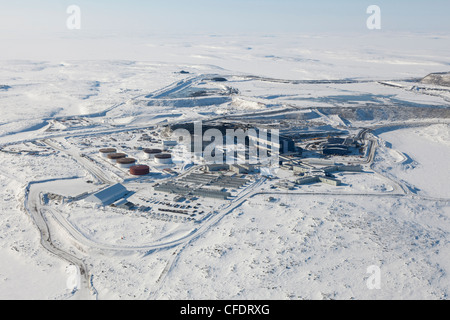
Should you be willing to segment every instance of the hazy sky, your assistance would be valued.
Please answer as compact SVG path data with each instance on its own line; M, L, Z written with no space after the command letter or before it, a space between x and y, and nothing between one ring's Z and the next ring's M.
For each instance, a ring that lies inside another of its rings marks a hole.
M245 38L243 47L251 46L250 42L254 40L287 33L289 40L283 46L298 46L293 39L304 36L328 36L327 45L333 47L354 48L357 44L360 48L372 46L372 37L378 37L377 43L384 46L384 50L393 51L397 37L403 38L404 33L421 33L410 40L413 47L398 47L398 51L410 54L431 44L425 41L432 41L433 49L437 46L446 52L449 45L450 29L450 0L396 0L369 1L361 0L226 0L36 0L0 0L0 59L30 59L34 60L63 59L117 59L168 60L167 49L157 49L172 46L172 54L179 54L177 62L193 52L188 53L186 47L203 45L207 42L209 47L220 45L222 40L206 41L204 36L223 36L232 42ZM378 5L381 9L381 30L368 30L366 22L369 16L366 9L372 5ZM66 8L73 5L79 6L81 13L81 30L71 30L67 29L67 20L71 17ZM194 39L198 34L200 39L195 43ZM215 51L207 53L215 56Z
M381 1L343 0L339 1L331 0L304 1L298 0L129 0L18 0L11 1L0 0L0 32L14 31L59 32L67 30L66 23L68 16L66 10L69 5L78 5L81 9L81 28L86 31L142 32L197 33L242 33L261 32L266 33L293 32L297 33L308 32L358 32L366 30L366 21L369 16L366 12L367 6L376 4L382 9L382 30L391 31L431 32L450 33L450 0L440 0L421 1L413 0Z

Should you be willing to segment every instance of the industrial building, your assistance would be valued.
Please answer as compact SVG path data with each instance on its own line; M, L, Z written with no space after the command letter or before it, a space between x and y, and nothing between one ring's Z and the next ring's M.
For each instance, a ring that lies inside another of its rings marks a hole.
M230 169L230 165L226 164L209 164L205 166L205 171L208 172L229 171L228 170Z
M218 199L223 200L227 200L230 196L231 198L231 193L229 192L214 190L213 190L202 188L195 190L191 193L194 195L202 197Z
M319 179L320 182L334 186L340 186L342 184L341 181L333 178L320 176Z
M237 189L242 187L250 181L242 178L233 177L224 175L217 175L199 174L193 173L178 180L186 183L190 183L196 185L206 185L215 187L219 187L233 189Z
M317 176L307 176L305 177L304 177L297 179L296 184L301 185L309 184L314 183L320 182L319 181L319 177Z
M224 200L228 199L231 195L231 193L223 191L204 188L193 189L192 187L173 183L168 181L167 183L161 184L154 186L154 190L163 192L176 194L186 196L197 196Z
M313 168L315 167L309 165L303 164L301 165L294 165L292 168L295 174L296 173L307 173L316 168Z
M256 169L254 165L238 164L234 165L231 165L230 167L230 171L239 174L251 174L256 172Z
M130 210L134 208L135 206L136 205L131 202L130 202L126 199L121 199L111 204L112 207L116 207L122 209Z
M310 158L308 159L303 159L302 161L303 165L305 163L312 166L314 165L327 166L331 166L336 165L335 161L327 159L314 158Z
M361 165L332 165L334 166L329 166L318 169L314 168L315 170L319 170L325 173L342 172L362 172L363 170Z
M310 165L307 165L304 164L300 165L294 165L293 168L294 173L306 174L307 173L311 174L315 172L319 173L318 172L322 173L327 174L335 172L362 172L363 170L362 166L360 165L334 165L328 166L321 168L317 168Z
M245 164L236 164L232 165L228 164L210 164L205 166L205 171L208 172L229 171L239 174L248 174L255 173L257 168L253 165Z
M171 141L167 140L163 140L165 141L162 141L162 147L165 151L166 150L169 148L174 147L178 145L178 142L177 141L169 140Z
M335 165L336 166L328 166L321 169L319 169L325 173L330 173L339 171L339 166Z
M289 181L281 181L274 185L277 187L277 188L285 190L294 190L295 188L295 184Z
M121 184L116 184L96 193L93 194L86 198L85 201L93 203L104 206L108 206L121 199L125 197L130 192Z
M225 191L225 189L239 189L249 182L249 180L230 176L192 173L192 174L180 178L174 182L168 182L157 185L153 188L157 191L172 193L188 197L189 196L195 196L225 200L231 196L230 192Z
M338 171L345 172L361 172L363 171L363 167L360 165L340 165L342 166L338 166Z
M301 185L316 183L320 182L334 186L339 186L342 184L341 181L336 179L324 176L307 176L297 179L296 184Z

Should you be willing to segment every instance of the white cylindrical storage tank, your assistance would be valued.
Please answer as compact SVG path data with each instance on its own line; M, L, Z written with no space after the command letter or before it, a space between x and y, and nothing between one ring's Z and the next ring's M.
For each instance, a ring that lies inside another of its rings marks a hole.
M131 167L136 165L136 159L130 158L122 158L117 160L117 163L120 168L124 168L127 169L131 168Z
M155 163L160 164L172 164L172 155L170 154L158 154L154 156Z
M100 155L104 158L107 158L109 154L112 154L117 152L117 150L113 148L104 148L99 150Z
M144 152L147 159L154 159L155 155L160 154L162 154L162 150L158 149L145 149Z
M126 154L122 153L110 153L112 154L108 154L107 157L111 163L117 163L117 160L121 159L126 158Z

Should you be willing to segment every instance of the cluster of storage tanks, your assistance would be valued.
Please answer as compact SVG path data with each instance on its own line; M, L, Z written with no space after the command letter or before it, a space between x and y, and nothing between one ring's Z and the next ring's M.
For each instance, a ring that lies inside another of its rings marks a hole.
M107 148L103 149L100 149L100 154L103 158L107 158L110 162L118 165L119 167L124 168L129 168L136 164L136 159L132 158L128 158L126 154L122 153L118 153L116 149L112 148Z
M111 163L116 164L121 168L128 169L130 170L130 174L140 176L149 174L150 170L149 166L143 165L137 165L137 160L133 158L129 158L126 154L117 152L117 149L111 148L104 148L99 150L100 154L103 158L108 159ZM172 164L172 155L167 153L163 153L163 151L159 149L144 149L144 153L146 158L150 160L153 160L155 164L159 165L163 165Z
M163 153L163 151L159 149L145 149L144 152L146 156L147 159L152 160L157 164L171 164L172 162L172 155L167 153Z

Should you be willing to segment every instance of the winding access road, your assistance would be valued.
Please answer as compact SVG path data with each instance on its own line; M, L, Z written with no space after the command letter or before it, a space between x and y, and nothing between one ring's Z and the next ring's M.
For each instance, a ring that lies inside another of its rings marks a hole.
M28 185L25 197L25 208L34 222L40 233L40 242L43 247L51 253L60 258L77 267L79 271L80 279L80 288L74 288L73 294L82 299L93 296L91 295L96 292L91 285L90 278L85 264L82 259L71 254L57 247L53 242L47 218L44 213L41 207L41 192L36 183Z

